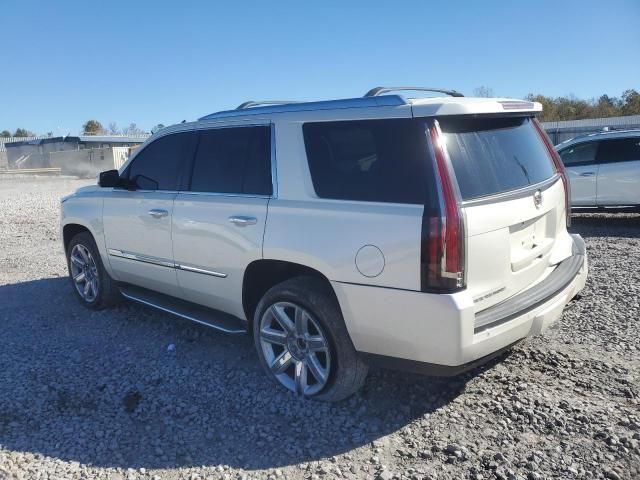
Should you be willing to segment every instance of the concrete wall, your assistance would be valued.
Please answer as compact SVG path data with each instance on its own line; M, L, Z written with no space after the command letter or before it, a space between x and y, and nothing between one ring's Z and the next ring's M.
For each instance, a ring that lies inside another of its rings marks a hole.
M71 175L83 177L93 177L102 171L113 169L115 168L115 160L119 158L117 154L114 160L114 148L106 148L62 151L49 153L49 158L48 162L50 167L56 167L61 168L61 174L66 175Z
M75 151L78 147L77 143L67 142L52 142L39 145L29 145L29 144L7 148L8 163L10 168L29 168L52 167L49 163L49 154L54 152L65 151Z

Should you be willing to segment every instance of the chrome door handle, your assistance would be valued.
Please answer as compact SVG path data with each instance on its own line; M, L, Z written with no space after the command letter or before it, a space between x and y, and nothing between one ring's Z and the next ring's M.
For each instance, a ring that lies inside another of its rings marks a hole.
M148 214L154 218L160 218L168 216L168 212L167 210L159 209L152 209L148 211Z
M595 175L595 172L584 172L580 174L580 176L585 177L590 177Z
M242 226L253 225L257 223L257 219L255 217L241 216L231 216L228 220L232 223L238 226Z

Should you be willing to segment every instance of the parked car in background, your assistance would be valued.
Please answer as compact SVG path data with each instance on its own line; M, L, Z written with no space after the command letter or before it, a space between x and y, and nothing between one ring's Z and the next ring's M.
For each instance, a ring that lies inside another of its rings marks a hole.
M99 185L83 188L61 202L62 235L73 292L84 305L95 310L111 305L121 296L230 333L252 333L260 362L271 380L297 394L328 401L341 400L361 388L370 364L434 374L455 374L482 363L525 337L542 332L560 316L565 305L586 285L587 260L583 239L568 233L568 181L558 156L535 117L541 110L540 103L498 98L466 98L456 91L410 88L377 88L360 98L303 103L247 102L234 110L215 113L196 121L163 128L138 149L121 169L101 173ZM425 90L449 96L413 99L390 93L397 90Z
M629 207L640 208L640 130L627 130L625 131L605 131L575 138L564 142L556 146L570 180L571 186L571 207L601 207L606 208Z

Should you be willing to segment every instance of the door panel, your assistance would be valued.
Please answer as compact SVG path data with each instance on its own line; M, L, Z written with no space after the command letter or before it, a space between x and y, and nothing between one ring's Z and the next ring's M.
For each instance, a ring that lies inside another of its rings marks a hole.
M636 161L631 161L611 163L607 163L600 165L597 182L598 196L597 194L598 205L606 206L621 205L640 205L640 160Z
M599 166L592 164L591 165L569 166L564 166L570 180L571 192L571 204L574 206L595 206L597 203L597 179Z
M245 318L242 306L242 287L244 272L248 264L255 260L262 258L262 243L267 213L268 198L180 192L175 200L172 237L178 282L187 300Z
M103 214L105 238L109 261L117 280L176 296L178 295L176 274L173 264L171 233L171 218L176 192L133 191L114 189L112 193L105 197Z

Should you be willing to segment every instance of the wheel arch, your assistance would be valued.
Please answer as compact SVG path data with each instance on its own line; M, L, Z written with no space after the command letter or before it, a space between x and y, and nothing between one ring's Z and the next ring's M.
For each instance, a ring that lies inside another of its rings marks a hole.
M242 302L243 308L248 324L248 331L252 332L253 317L257 306L263 296L269 289L278 284L295 277L306 276L316 278L321 281L327 287L339 306L338 299L329 279L321 272L311 267L293 262L271 259L260 259L252 262L245 269L242 286Z
M75 223L71 222L64 225L62 229L62 233L64 249L65 253L67 253L69 244L74 237L78 234L86 231L94 237L94 240L96 240L95 236L88 227L79 223Z

